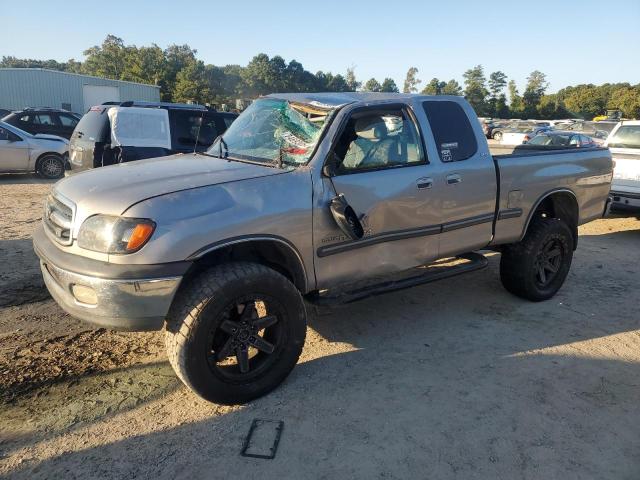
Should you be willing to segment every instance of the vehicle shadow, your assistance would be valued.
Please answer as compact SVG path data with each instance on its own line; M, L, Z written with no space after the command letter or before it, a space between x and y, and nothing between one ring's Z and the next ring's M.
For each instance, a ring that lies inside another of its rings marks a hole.
M28 239L8 239L0 240L0 284L0 306L12 306L41 301L51 298L44 284L40 270L39 261L33 249L32 240ZM29 222L37 223L40 219Z
M2 173L0 176L0 186L7 184L52 184L56 183L60 179L45 179L34 173Z

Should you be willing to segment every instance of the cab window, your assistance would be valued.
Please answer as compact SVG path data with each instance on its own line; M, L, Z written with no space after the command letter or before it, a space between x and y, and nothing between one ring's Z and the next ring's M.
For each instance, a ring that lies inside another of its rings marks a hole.
M414 122L403 108L393 109L360 111L352 114L334 149L334 155L337 165L336 174L345 174L382 169L416 165L421 163L425 163L420 144L419 136Z
M446 162L462 161L470 158L479 150L473 129L466 113L458 103L450 101L437 101L433 100L423 102L423 107L427 116L434 137L441 161Z

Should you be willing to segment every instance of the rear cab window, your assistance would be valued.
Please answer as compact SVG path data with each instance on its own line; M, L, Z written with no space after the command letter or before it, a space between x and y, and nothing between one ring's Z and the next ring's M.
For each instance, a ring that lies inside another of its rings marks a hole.
M458 103L450 101L443 101L430 100L423 102L423 107L431 128L441 162L448 162L462 161L470 158L477 152L478 147L474 131L466 113Z

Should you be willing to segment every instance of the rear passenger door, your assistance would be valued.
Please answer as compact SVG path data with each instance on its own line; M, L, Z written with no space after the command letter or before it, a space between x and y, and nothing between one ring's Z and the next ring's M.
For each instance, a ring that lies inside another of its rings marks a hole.
M29 116L30 122L33 130L38 133L53 135L60 135L60 125L56 114L50 113L46 113L42 112L40 113L36 113Z
M58 114L59 126L59 131L58 135L65 138L70 139L71 135L77 124L78 120L73 115L62 113Z
M488 244L492 239L497 191L497 183L495 167L479 124L472 125L468 118L476 115L470 106L466 106L467 111L456 101L432 99L422 103L432 134L431 144L436 156L443 173L442 177L443 185L438 191L441 202L442 232L440 240L439 256L444 257L482 248Z

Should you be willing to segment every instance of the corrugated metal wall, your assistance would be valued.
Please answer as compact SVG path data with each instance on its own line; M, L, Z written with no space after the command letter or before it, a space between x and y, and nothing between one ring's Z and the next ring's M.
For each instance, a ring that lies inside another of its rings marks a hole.
M14 110L29 107L45 107L62 108L64 104L70 105L73 112L84 113L83 85L113 86L119 88L121 101L134 100L156 102L160 100L160 88L155 86L100 78L42 69L5 68L0 70L0 108Z

